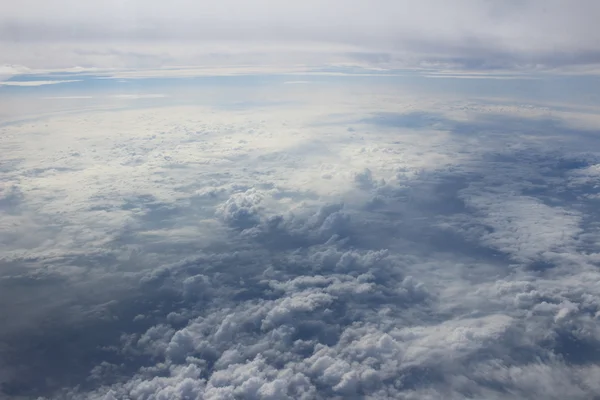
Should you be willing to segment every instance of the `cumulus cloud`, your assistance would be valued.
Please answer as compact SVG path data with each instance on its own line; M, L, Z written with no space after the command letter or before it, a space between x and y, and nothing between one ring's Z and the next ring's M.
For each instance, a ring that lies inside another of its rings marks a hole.
M532 262L539 259L550 259L554 256L571 251L575 239L582 231L580 227L581 217L575 212L570 212L559 207L551 207L533 198L524 196L516 197L498 197L498 194L473 195L466 198L466 203L481 213L483 222L490 227L490 231L482 234L479 239L491 246L511 255L515 260Z
M473 397L495 399L546 398L590 399L600 394L598 383L600 297L597 238L597 143L593 116L550 106L544 107L407 98L366 89L367 97L321 92L328 109L319 99L298 97L293 104L242 103L241 90L234 106L181 106L85 111L2 125L2 146L12 158L2 166L0 192L2 271L0 276L1 326L0 377L4 396L81 399L324 399L328 398L457 399Z

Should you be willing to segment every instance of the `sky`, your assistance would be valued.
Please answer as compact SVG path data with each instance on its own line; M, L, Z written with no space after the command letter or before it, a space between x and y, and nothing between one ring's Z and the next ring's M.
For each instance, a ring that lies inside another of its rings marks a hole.
M265 0L208 2L175 1L30 1L0 4L0 359L0 400L68 400L457 399L600 399L600 112L596 2L536 1L330 1L278 2Z
M475 69L528 69L594 70L600 59L600 34L596 28L596 17L600 12L600 5L594 0L581 0L574 3L561 0L484 1L458 0L451 3L435 0L414 1L404 0L299 1L243 0L206 1L177 0L121 1L25 0L19 3L5 2L0 6L0 43L5 64L41 69L82 67L93 68L132 68L226 63L270 65L329 63L335 62L412 67L435 66Z

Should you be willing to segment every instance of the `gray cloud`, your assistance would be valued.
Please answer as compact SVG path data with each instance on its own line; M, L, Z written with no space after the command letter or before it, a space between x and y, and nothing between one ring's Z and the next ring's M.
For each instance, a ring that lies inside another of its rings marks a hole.
M600 38L594 17L600 12L597 2L590 0L579 1L575 4L560 0L546 1L539 0L494 2L455 1L451 4L432 0L418 2L379 0L374 3L365 1L334 1L274 2L263 0L249 2L230 0L201 5L189 0L142 2L138 1L83 3L69 0L48 2L29 0L18 6L7 3L0 8L0 37L9 53L6 59L8 63L31 62L33 67L42 68L61 64L48 53L43 60L28 57L8 43L17 43L41 49L53 42L67 60L78 65L107 67L106 62L112 59L112 65L147 66L192 64L205 63L211 56L234 54L241 64L249 60L248 54L262 54L263 64L283 61L275 55L288 47L287 53L304 52L304 61L312 60L308 53L321 54L315 59L323 63L345 60L369 64L417 66L421 65L454 66L478 69L528 67L560 67L585 64L598 64ZM45 42L41 47L34 43Z

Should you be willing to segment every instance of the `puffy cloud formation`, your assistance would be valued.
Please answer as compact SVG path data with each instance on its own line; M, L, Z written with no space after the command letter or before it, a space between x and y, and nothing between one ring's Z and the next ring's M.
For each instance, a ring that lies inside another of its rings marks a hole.
M387 93L336 97L323 94L328 110L318 101L226 107L179 106L68 113L0 126L3 148L10 157L1 168L0 279L0 319L0 375L3 396L51 399L108 400L209 399L318 399L341 398L400 399L527 398L588 399L600 396L600 281L598 247L598 142L595 113L561 107L511 106L499 103L407 99Z
M146 273L141 284L151 286L154 294L167 291L176 297L166 322L126 338L126 346L118 352L149 355L152 361L132 377L87 393L66 392L65 397L87 399L130 398L134 399L191 398L305 399L366 396L370 398L463 398L471 396L490 398L587 398L600 390L595 377L599 372L596 353L600 332L596 325L600 311L597 293L597 272L570 272L578 287L541 275L521 276L524 271L490 279L464 277L438 282L447 288L433 287L407 274L426 269L425 261L386 250L367 250L350 245L358 231L331 229L315 240L314 231L321 233L329 218L344 212L342 207L323 206L303 223L282 218L278 227L301 226L305 229L282 230L299 243L317 242L284 250L279 241L259 236L243 239L250 249L243 252L207 255ZM253 208L258 193L252 191L230 197L217 212L229 209L233 228L239 233L239 209L231 204L247 204L246 210ZM269 230L269 220L254 223L263 233ZM582 287L581 278L594 278ZM439 275L440 271L420 271ZM244 212L242 228L247 226Z

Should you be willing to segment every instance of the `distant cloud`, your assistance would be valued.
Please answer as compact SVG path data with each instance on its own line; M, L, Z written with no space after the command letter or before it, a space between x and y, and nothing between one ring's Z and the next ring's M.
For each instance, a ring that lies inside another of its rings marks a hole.
M91 99L94 97L92 96L53 96L49 97L43 97L43 99L54 100L62 100L60 99L66 100L70 100L87 99Z
M62 84L63 83L79 82L81 80L48 80L44 81L40 80L34 80L32 81L0 81L0 86L24 86L28 87L48 85Z
M111 96L114 98L121 99L144 99L157 98L161 98L168 97L164 94L119 94Z
M5 61L34 68L86 66L110 68L121 67L143 68L170 65L203 65L207 63L248 65L259 63L297 65L322 65L343 61L374 66L452 66L456 69L533 69L596 65L600 64L600 38L593 16L600 14L599 4L593 0L579 0L577 4L556 0L538 0L491 2L454 1L451 5L441 0L427 0L416 3L409 0L377 0L375 5L365 0L319 2L315 0L288 2L225 0L207 9L190 0L161 1L98 2L84 7L70 0L60 0L49 3L39 0L26 0L20 7L6 2L0 8L0 34ZM23 45L37 52L22 52Z

